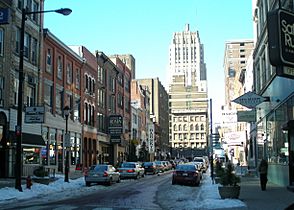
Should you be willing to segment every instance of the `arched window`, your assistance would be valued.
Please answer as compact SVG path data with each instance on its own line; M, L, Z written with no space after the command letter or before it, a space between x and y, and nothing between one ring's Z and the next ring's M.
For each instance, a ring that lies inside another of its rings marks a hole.
M194 129L194 127L191 123L190 127L190 131L193 131Z
M182 131L182 125L179 125L179 131Z
M177 127L178 126L174 125L173 130L176 131L177 131Z
M204 126L205 125L201 124L201 128L199 129L204 130Z
M199 125L197 123L195 126L195 130L199 130Z

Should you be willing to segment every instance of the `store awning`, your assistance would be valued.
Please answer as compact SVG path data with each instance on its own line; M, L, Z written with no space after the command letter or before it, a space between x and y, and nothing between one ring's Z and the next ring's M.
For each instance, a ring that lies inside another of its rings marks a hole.
M32 145L39 146L46 146L45 142L42 136L41 135L33 134L26 133L22 133L22 144Z

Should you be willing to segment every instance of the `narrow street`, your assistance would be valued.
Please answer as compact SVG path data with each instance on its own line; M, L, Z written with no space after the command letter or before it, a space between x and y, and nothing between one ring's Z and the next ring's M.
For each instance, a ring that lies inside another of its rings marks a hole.
M109 187L105 186L101 187L96 185L92 185L93 191L83 192L83 189L79 189L81 192L80 196L76 197L70 197L70 192L68 192L68 199L62 200L58 200L58 194L56 195L54 200L48 200L48 198L44 197L22 202L17 204L15 203L5 206L5 209L33 209L31 210L40 209L44 210L51 209L110 209L171 209L182 203L180 202L193 202L193 196L195 199L199 191L200 187L195 187L175 185L171 185L171 172L167 172L159 176L155 175L148 175L138 180L123 180L119 183L113 185ZM179 199L173 199L173 191L175 191L179 188L187 188L187 192L191 197L192 200L189 201L178 198Z

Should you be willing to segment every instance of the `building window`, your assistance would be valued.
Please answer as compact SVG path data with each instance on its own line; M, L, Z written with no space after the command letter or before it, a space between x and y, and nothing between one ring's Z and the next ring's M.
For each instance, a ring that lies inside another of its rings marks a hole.
M57 88L56 93L56 99L55 103L56 109L56 113L60 114L60 115L62 114L62 110L63 106L62 107L63 103L62 105L63 99L62 101L63 97L63 92L62 90L58 90Z
M30 55L31 47L30 49L31 43L31 36L27 33L25 33L24 38L24 56L25 58L30 59Z
M34 106L35 104L36 95L35 97L36 88L33 86L28 86L27 89L27 106Z
M20 29L18 28L16 28L15 41L15 51L18 55L20 48L19 50L20 46Z
M45 84L44 87L44 100L45 104L49 107L49 111L52 112L52 94L53 96L52 91L52 86L48 84Z
M14 81L14 104L17 105L18 105L18 93L19 81L20 80L16 79Z
M32 63L35 64L37 63L37 61L38 55L37 57L38 53L37 55L38 44L38 40L34 38L31 40L33 41L32 46Z
M52 60L51 49L47 49L46 62L46 71L50 73L52 73Z
M75 85L76 89L80 89L80 69L76 69L76 85L75 83L76 87Z
M67 84L71 84L72 82L72 69L71 64L68 63L67 66L66 72Z
M32 8L33 12L39 11L39 4L35 1L33 1L33 3ZM32 20L37 23L38 23L38 13L33 13L32 16Z
M61 80L62 80L63 72L63 68L62 57L60 56L58 56L57 63L57 78Z

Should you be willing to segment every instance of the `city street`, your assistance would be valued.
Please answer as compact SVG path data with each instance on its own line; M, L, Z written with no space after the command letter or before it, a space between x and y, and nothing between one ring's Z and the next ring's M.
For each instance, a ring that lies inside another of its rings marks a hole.
M165 196L165 189L171 186L171 172L159 176L155 175L150 175L138 180L133 180L129 179L120 181L122 182L109 187L107 186L93 185L89 188L97 188L97 190L89 192L81 192L80 196L76 197L70 197L64 200L59 200L60 198L57 193L54 200L49 200L45 197L33 199L27 201L5 205L5 209L16 209L14 208L23 209L53 209L59 207L63 209L70 209L74 208L81 209L113 208L136 209L162 209L160 205L167 205L166 200L170 202L173 201ZM196 188L186 187L192 189L196 195L199 190ZM158 196L160 198L166 198L158 200ZM84 186L82 187L86 188L88 187ZM175 188L178 186L172 186Z
M90 187L86 187L83 181L79 188L73 189L65 189L62 191L53 193L48 191L48 194L43 194L39 196L22 200L7 201L6 203L0 204L0 209L28 209L32 210L61 209L208 209L215 208L215 206L222 207L227 207L234 206L241 207L246 205L238 200L229 200L225 201L218 198L217 192L213 190L209 174L205 174L201 184L199 187L195 187L171 184L171 171L158 175L148 175L138 180L129 179L120 181L122 183L113 184L112 186L94 185ZM82 176L79 180L83 180Z

